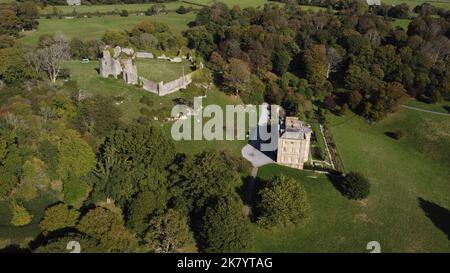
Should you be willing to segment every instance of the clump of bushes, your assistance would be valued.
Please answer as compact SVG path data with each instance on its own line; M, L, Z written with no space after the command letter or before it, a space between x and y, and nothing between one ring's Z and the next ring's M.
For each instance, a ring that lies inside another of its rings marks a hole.
M140 100L139 102L148 106L148 107L152 107L154 105L154 101L149 98L145 96L143 96Z
M124 9L124 10L121 11L120 14L121 17L128 17L129 15L128 11Z
M185 14L190 12L191 10L192 12L192 8L190 7L186 8L186 7L182 5L182 6L179 7L176 11L176 13L181 14Z
M359 200L367 198L369 194L370 190L370 184L367 178L365 178L362 174L355 172L349 172L343 179L340 184L340 189L341 193L349 199Z
M11 205L12 209L12 216L11 223L15 226L24 226L29 224L32 220L32 216L23 205L16 203L18 202L13 201Z

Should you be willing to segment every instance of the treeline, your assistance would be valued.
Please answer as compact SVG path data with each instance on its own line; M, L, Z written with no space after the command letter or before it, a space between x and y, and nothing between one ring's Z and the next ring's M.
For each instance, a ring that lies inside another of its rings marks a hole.
M336 13L330 12L307 13L296 5L288 5L284 8L273 5L267 5L261 9L249 8L241 9L237 6L230 9L226 5L219 3L198 12L195 22L195 26L185 32L189 46L209 60L208 65L214 71L217 83L240 96L246 103L257 103L265 100L272 103L281 104L293 115L311 115L311 102L316 101L329 110L345 112L348 108L372 120L377 120L396 110L402 99L408 94L413 97L423 97L430 101L439 101L450 96L449 56L450 52L449 31L450 27L449 19L426 16L419 16L411 22L407 31L392 27L389 19L372 12L364 2L354 1L349 4L349 8Z
M34 2L29 1L25 2L16 2L1 4L0 7L0 31L1 39L5 39L9 36L17 37L22 30L30 30L38 27L39 10L37 6Z
M158 50L177 52L182 46L183 42L179 36L173 34L167 25L160 23L156 23L148 20L144 20L128 31L124 31L110 30L106 31L101 39L87 40L83 40L79 38L73 38L70 42L71 55L75 58L80 58L87 57L91 59L95 59L100 56L101 51L104 45L127 47L133 47L138 49L151 51ZM46 38L48 39L52 37L41 36L41 40Z
M150 3L163 3L174 2L178 0L81 0L81 4L84 5L96 5L103 4L107 5L116 4L129 4ZM36 3L41 3L45 5L67 5L67 4L66 0L37 0Z

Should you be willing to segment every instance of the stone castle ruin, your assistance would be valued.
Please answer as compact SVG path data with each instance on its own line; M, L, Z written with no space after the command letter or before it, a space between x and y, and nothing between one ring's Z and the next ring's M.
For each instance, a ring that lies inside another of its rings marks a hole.
M101 77L105 78L112 76L117 79L121 74L123 79L127 84L137 85L141 86L143 89L156 94L162 96L175 92L181 89L185 89L192 81L192 75L195 71L181 77L175 80L165 83L161 81L156 83L138 75L137 71L137 67L134 62L135 58L153 59L153 54L145 52L134 52L134 50L130 48L122 48L118 46L113 48L106 46L102 52L102 56L99 60L99 72ZM164 56L163 58L159 57L157 59L166 59L171 62L181 62L181 57L176 57L172 59Z

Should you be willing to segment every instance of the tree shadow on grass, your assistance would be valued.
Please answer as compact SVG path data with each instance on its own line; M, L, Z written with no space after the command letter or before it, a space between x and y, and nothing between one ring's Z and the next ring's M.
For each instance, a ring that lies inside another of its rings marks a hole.
M443 105L444 110L446 110L449 114L450 112L450 106L445 105L444 107Z
M423 198L418 197L419 207L424 211L426 216L432 221L435 226L444 232L447 236L450 241L450 210L449 210L434 203L423 199Z
M0 253L30 253L30 250L25 248L23 248L18 245L10 245L2 249L0 249Z
M384 133L385 135L393 139L396 139L396 133L394 132L388 131Z
M328 179L337 191L341 193L341 195L345 196L343 192L344 192L342 187L342 183L343 177L342 175L332 174L327 174L327 177Z

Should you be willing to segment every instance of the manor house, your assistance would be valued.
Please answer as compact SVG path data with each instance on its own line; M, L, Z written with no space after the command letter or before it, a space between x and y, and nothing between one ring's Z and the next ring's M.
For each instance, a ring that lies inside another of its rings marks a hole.
M277 162L278 164L283 165L290 167L299 169L303 169L304 163L310 159L310 141L312 132L311 128L307 126L301 121L296 117L286 117L285 120L280 129L280 136L278 139Z

